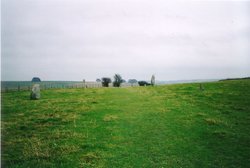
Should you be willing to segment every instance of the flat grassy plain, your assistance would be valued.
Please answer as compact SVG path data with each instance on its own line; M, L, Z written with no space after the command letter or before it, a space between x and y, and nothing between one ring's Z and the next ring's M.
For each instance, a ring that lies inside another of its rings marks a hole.
M41 100L29 100L29 92L25 91L2 93L2 116L1 120L2 134L2 167L42 167L145 167L227 167L250 167L250 80L230 81L203 83L205 90L200 92L199 84L182 84L148 87L108 88L64 89L41 90Z

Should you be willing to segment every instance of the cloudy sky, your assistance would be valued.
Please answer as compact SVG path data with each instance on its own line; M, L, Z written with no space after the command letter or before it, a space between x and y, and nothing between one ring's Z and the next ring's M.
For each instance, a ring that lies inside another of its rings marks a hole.
M250 1L187 1L147 0L2 0L2 25L1 29L2 35L2 59L1 64L2 80L31 80L32 77L37 76L44 80L94 80L105 76L112 77L116 72L126 79L132 78L149 80L154 73L157 80L206 79L250 76Z

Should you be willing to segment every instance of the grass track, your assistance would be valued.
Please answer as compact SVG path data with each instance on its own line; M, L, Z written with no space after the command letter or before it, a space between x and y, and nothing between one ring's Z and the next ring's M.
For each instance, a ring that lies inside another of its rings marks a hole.
M35 101L29 100L29 91L2 93L2 161L5 167L250 167L250 153L250 80L238 80L236 81L229 81L209 83L204 83L205 91L199 91L199 84L183 84L149 87L78 89L41 90L41 100Z

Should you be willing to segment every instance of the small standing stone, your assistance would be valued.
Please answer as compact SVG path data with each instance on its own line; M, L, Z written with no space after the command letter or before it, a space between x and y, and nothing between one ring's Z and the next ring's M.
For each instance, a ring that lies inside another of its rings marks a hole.
M30 98L32 100L36 100L40 99L40 85L38 84L34 84L31 91Z
M204 88L202 84L200 83L199 87L200 85L200 91L204 91Z

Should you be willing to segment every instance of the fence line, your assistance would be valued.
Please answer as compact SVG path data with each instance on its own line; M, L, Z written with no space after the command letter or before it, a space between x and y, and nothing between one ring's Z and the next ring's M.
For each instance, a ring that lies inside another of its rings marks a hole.
M40 86L41 90L54 89L62 89L79 88L99 88L103 87L101 82L96 82L74 83L64 83L50 82L48 83L37 83L41 85ZM36 84L31 82L27 84L28 83L23 84L20 82L19 84L18 82L14 85L16 86L8 86L8 83L7 86L1 86L1 92L16 91L30 91L32 87L33 84ZM121 87L131 87L132 85L128 83L123 83L122 82ZM112 87L112 85L109 86Z

